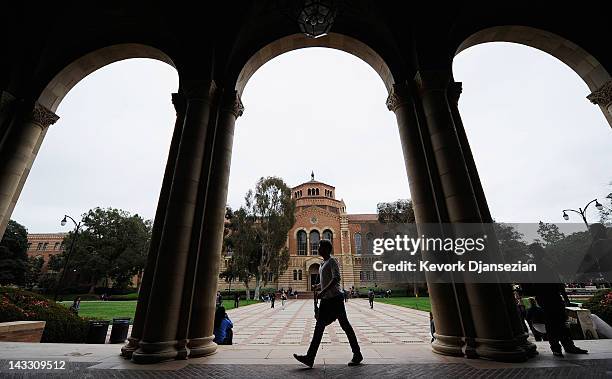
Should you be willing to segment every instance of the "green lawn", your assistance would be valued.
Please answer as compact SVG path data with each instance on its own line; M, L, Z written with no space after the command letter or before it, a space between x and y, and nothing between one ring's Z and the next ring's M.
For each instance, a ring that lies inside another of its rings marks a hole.
M112 320L113 318L128 317L133 319L135 314L136 304L135 299L130 301L82 301L80 307L79 316L105 320ZM224 300L223 303L227 310L232 309L234 305L234 300ZM243 306L258 303L254 300L240 300L240 306ZM72 301L65 301L60 303L67 307L71 307Z
M429 297L393 297L389 298L375 298L375 301L378 302L400 306L419 310L428 312L431 311L431 306Z

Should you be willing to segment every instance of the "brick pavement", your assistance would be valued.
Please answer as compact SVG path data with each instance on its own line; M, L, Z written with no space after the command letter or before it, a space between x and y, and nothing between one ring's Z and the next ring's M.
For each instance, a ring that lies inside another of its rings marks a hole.
M289 300L283 310L279 302L275 302L275 308L271 309L269 303L256 304L236 309L229 310L228 314L234 324L234 345L307 345L311 339L315 324L312 300ZM371 309L365 299L351 299L346 305L349 320L354 328L360 344L364 346L373 345L405 344L429 342L431 338L429 330L429 313L375 302L375 309ZM348 345L348 340L337 321L325 329L322 345L340 346Z

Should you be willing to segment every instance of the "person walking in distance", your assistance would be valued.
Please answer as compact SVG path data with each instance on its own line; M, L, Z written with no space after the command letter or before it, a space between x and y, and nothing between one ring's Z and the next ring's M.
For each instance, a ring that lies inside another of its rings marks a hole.
M355 366L360 364L363 359L355 333L347 317L343 296L340 286L341 279L339 267L337 261L331 257L332 249L332 243L328 240L322 240L319 242L318 253L323 258L324 262L320 265L319 270L320 283L313 287L321 290L315 296L321 300L317 319L311 343L306 355L302 355L294 354L294 358L307 366L312 368L325 328L337 319L341 327L346 334L353 353L353 359L347 364L350 366Z
M234 308L238 308L239 306L239 304L240 296L238 292L236 292L234 296Z
M273 292L270 296L271 308L274 308L276 293L277 292Z
M281 301L282 309L285 309L285 305L287 300L287 296L286 292L283 291L281 295Z
M369 302L371 309L373 309L374 299L374 292L371 288L368 292L368 296Z

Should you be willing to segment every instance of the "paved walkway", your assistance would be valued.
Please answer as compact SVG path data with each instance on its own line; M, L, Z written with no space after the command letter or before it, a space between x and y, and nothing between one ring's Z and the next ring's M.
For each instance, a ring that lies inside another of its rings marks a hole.
M269 303L256 304L245 307L229 310L228 314L234 323L234 345L309 345L315 325L313 300L289 300L283 310L278 300L275 304L275 308L271 309ZM429 315L425 312L379 303L374 304L375 309L370 309L366 299L351 299L346 305L349 320L354 328L360 344L364 346L398 344L407 344L429 342L431 338L429 327ZM322 341L322 345L339 346L348 346L348 339L338 323L334 323L326 329Z
M306 369L292 359L292 354L305 352L313 328L312 301L289 301L285 309L269 309L269 304L259 304L228 311L235 324L235 346L220 346L217 353L208 357L141 366L119 357L119 345L0 343L0 377L58 376L99 378L112 377L120 378L173 377L183 379L193 377L253 378L324 377L328 378L351 377L489 377L573 377L592 378L612 376L612 340L579 341L579 346L589 349L589 354L584 356L553 357L544 341L537 343L540 355L524 363L514 364L442 356L432 353L430 345L428 313L377 303L374 310L370 310L366 300L351 300L347 306L349 317L359 337L365 359L364 365L353 368L345 367L352 354L345 336L336 322L327 332L312 370ZM10 360L49 360L66 362L65 370L57 371L10 370Z

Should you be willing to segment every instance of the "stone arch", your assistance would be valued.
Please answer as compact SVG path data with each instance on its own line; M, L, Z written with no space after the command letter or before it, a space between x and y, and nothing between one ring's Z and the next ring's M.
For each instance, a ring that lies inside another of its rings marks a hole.
M71 89L79 82L93 72L103 67L116 62L132 58L146 58L158 60L166 63L174 67L176 67L171 58L164 52L154 47L148 45L133 43L127 43L113 45L101 48L84 55L68 64L58 73L51 80L42 91L38 98L38 103L53 112L55 112L61 102Z
M527 26L510 25L485 28L472 34L463 41L456 50L455 55L472 46L489 42L512 42L532 47L547 53L558 59L572 69L586 84L592 93L587 97L590 101L600 106L604 115L612 128L612 100L610 100L612 89L612 77L606 69L595 57L578 45L567 39L551 32ZM601 99L604 94L606 99Z
M372 67L379 74L389 94L395 81L388 65L378 53L369 46L355 38L343 34L335 33L329 33L329 34L316 39L308 37L303 34L294 34L286 36L270 43L259 50L249 58L240 71L236 84L236 91L241 95L248 81L259 68L272 59L287 52L303 48L312 47L325 47L340 50L353 55L361 59Z

